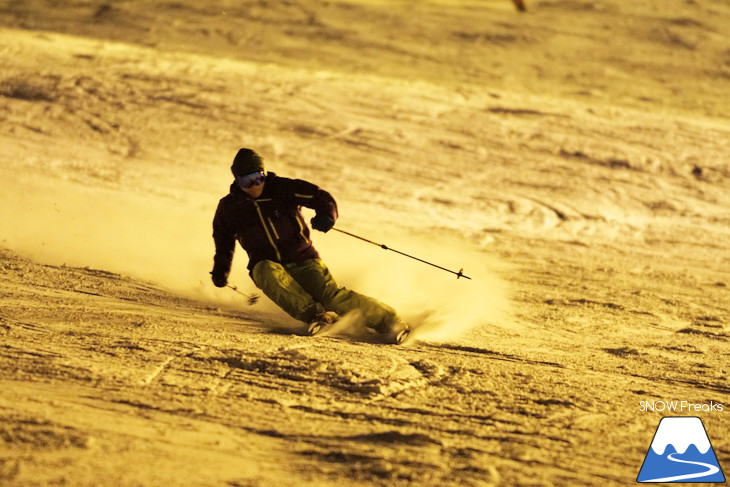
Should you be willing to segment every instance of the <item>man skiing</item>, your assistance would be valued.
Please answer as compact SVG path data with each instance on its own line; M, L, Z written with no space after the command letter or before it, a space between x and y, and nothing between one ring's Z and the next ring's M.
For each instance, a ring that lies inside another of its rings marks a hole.
M269 298L292 317L305 323L309 334L315 335L346 313L357 310L363 314L366 326L382 336L384 341L402 343L410 333L410 329L400 319L394 309L372 298L338 286L312 244L309 229L301 213L302 206L315 210L315 215L311 220L312 228L326 233L333 227L338 215L336 202L330 194L317 186L304 180L284 178L265 170L262 158L254 150L243 148L237 152L231 167L235 180L231 185L229 194L220 200L213 222L213 236L215 243L214 267L211 273L213 282L218 287L226 287L237 239L248 255L249 261L247 268L254 283Z

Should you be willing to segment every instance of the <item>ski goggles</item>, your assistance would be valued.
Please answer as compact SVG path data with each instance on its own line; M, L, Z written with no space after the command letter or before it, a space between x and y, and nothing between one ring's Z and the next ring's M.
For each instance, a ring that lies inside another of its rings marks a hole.
M236 176L236 181L241 188L250 188L254 186L257 186L263 183L266 176L265 171L261 171L240 176Z

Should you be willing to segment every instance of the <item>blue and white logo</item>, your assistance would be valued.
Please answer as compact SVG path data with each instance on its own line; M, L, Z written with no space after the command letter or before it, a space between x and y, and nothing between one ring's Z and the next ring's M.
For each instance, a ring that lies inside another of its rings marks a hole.
M726 481L701 419L697 417L666 417L661 420L637 478L637 482L650 483L692 482L719 483Z

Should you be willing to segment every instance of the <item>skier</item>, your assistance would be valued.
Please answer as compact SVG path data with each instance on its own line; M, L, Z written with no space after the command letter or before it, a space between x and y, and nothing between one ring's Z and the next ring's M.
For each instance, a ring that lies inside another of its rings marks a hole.
M254 283L269 298L292 317L305 323L309 334L314 336L346 313L357 310L364 316L366 326L382 336L383 340L398 343L404 341L410 333L409 327L401 321L394 309L372 298L342 287L337 284L312 244L309 228L302 217L301 206L316 210L310 224L316 231L327 232L333 227L338 215L336 202L330 194L317 186L304 180L284 178L266 170L262 159L253 149L241 148L235 156L231 169L235 179L228 194L220 200L213 222L213 236L215 244L214 266L211 273L214 286L226 287L237 240L248 254L249 260L247 268Z

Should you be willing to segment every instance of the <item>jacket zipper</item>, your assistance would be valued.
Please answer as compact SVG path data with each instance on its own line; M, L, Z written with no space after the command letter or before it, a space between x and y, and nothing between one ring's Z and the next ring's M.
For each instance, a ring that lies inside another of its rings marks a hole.
M276 254L278 261L281 262L282 260L281 255L277 246L273 238L272 237L263 215L259 205L258 201L253 201L254 204L263 227L266 235Z
M268 221L270 225L276 240L280 240L280 238L274 224L273 223L270 218L267 218Z

